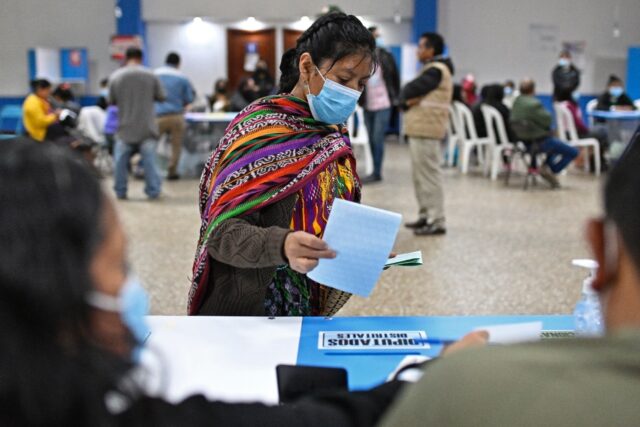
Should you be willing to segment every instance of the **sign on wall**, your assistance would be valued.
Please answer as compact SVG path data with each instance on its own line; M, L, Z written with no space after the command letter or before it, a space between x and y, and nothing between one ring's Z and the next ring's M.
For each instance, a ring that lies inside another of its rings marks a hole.
M143 49L143 40L141 36L137 35L115 35L111 37L109 49L112 60L119 60L117 61L124 60L127 49L131 47L135 47Z

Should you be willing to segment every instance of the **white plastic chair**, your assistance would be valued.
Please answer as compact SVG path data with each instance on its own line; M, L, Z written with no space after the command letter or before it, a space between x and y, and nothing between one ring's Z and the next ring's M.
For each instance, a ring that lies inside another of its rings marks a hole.
M499 111L494 107L487 105L482 105L481 109L487 131L488 137L491 142L489 146L489 158L485 166L485 174L490 171L490 176L491 180L497 180L499 169L502 162L502 156L505 151L510 151L514 149L514 144L508 140L508 136L503 118ZM498 145L498 138L503 143ZM497 136L496 134L497 127Z
M601 171L600 152L600 148L599 141L594 138L579 138L573 117L569 109L561 103L554 103L554 107L559 138L573 147L582 148L592 148L594 157L595 167L595 172L596 176L599 176ZM585 161L584 164L585 171L588 171L590 161Z
M360 176L368 176L372 174L374 168L370 145L369 144L369 138L368 131L365 124L363 109L358 105L353 115L350 116L347 122L347 127L351 143L355 147L356 145L361 146L361 148L364 152L364 175ZM358 125L356 134L355 121L353 117L357 116Z
M455 100L454 105L458 115L458 121L460 124L460 148L459 152L461 171L463 174L467 174L469 166L469 159L473 148L477 148L479 164L484 165L484 157L483 148L491 144L489 137L481 138L478 137L471 110L465 104Z
M590 128L594 125L594 120L592 115L591 114L596 108L598 101L597 99L591 99L586 105L586 109L585 107L588 117L588 122Z
M458 114L454 105L449 105L449 119L447 125L447 166L452 167L454 163L455 150L458 145L462 139L462 136L464 132L460 123Z

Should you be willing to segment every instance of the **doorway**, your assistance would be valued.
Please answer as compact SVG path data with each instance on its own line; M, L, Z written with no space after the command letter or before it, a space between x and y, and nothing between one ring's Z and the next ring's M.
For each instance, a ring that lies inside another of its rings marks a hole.
M295 30L288 29L284 29L283 33L284 37L283 36L284 46L284 52L292 48L296 47L297 40L303 33L303 32Z
M247 31L232 29L227 29L227 47L228 65L227 74L229 83L229 87L231 91L235 90L243 77L252 75L257 59L262 59L266 61L270 74L275 77L276 63L275 52L276 36L275 29L269 29L251 32Z

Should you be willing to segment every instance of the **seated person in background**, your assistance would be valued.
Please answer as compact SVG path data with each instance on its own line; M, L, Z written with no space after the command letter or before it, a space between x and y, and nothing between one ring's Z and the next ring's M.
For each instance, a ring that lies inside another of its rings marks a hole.
M524 79L520 84L520 96L515 100L511 114L511 126L517 138L528 144L540 142L540 149L547 154L546 162L540 169L540 175L554 188L559 188L559 183L555 175L562 171L578 154L578 150L551 136L552 115L546 110L539 99L535 97L535 82L531 79Z
M504 94L503 103L510 109L511 109L515 100L520 94L518 90L516 89L515 84L512 80L507 80L504 85Z
M55 88L52 94L51 104L54 109L66 109L71 111L77 116L82 108L79 103L75 101L75 97L73 93L69 84L64 83Z
M242 111L246 107L258 98L258 89L253 78L249 77L243 77L240 82L238 89L233 95L230 100L230 110L236 112Z
M581 109L573 97L571 92L567 91L559 91L556 95L556 102L558 102L565 106L571 113L579 138L594 138L598 140L600 147L602 169L606 169L606 159L604 154L608 148L607 137L607 130L601 127L595 127L591 131L584 122ZM583 153L588 152L585 150L581 150L580 156L576 160L576 166L581 167L582 163L584 160L582 157ZM594 171L595 169L594 163L591 158L591 170Z
M518 426L638 426L640 418L640 406L637 399L640 394L640 168L640 134L636 133L635 141L611 172L604 193L605 218L589 221L586 235L594 257L600 266L592 286L600 295L603 306L606 335L600 338L578 338L509 346L492 346L478 350L461 352L444 360L431 362L418 384L406 387L381 424L382 427L453 426L459 427Z
M462 94L462 86L459 84L454 84L453 87L452 99L452 103L456 102L454 101L460 102L464 104L465 103Z
M465 104L470 108L476 103L478 97L477 94L477 87L474 75L472 74L467 74L463 79L461 83L462 93L462 98Z
M496 109L502 116L507 134L508 141L502 141L494 123L494 132L496 136L498 144L515 141L517 139L510 126L510 112L503 102L503 86L500 84L485 85L481 90L481 100L472 109L475 125L478 137L483 138L488 136L485 121L481 109L482 105L487 105Z
M108 109L108 80L107 78L100 80L100 88L98 100L96 104L98 106L104 110Z
M273 94L275 84L273 76L271 75L269 71L267 62L261 58L256 65L256 68L252 76L257 88L258 97L262 97L267 96Z
M230 101L228 93L228 79L218 79L214 85L214 93L208 98L210 111L213 112L226 112L230 111L231 107Z
M49 128L56 124L61 111L52 109L49 100L51 93L51 83L45 79L38 79L31 82L32 93L28 95L23 103L23 123L27 133L32 139L42 142L46 139Z
M607 86L607 91L600 95L597 100L596 110L607 111L628 111L635 110L634 103L624 91L623 81L618 77L614 75L610 75ZM596 122L602 122L605 120L596 118Z
M50 144L39 146L33 142L16 139L0 145L0 270L0 426L290 426L311 427L374 426L394 397L401 383L393 381L368 391L350 393L329 391L302 398L293 404L271 407L261 404L235 404L209 401L202 395L192 396L178 404L147 395L144 390L144 377L130 375L148 330L144 319L149 299L139 282L131 279L125 256L126 239L113 204L104 193L98 180L87 166L73 157L70 152Z

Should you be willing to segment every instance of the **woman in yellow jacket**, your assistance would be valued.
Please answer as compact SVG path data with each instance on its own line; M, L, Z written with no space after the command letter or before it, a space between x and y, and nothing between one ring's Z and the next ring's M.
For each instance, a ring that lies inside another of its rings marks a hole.
M44 141L46 137L48 128L53 124L57 122L59 115L59 110L52 111L48 101L51 91L51 83L45 79L40 79L32 81L32 93L28 95L23 104L23 123L26 130L31 138L38 141Z

